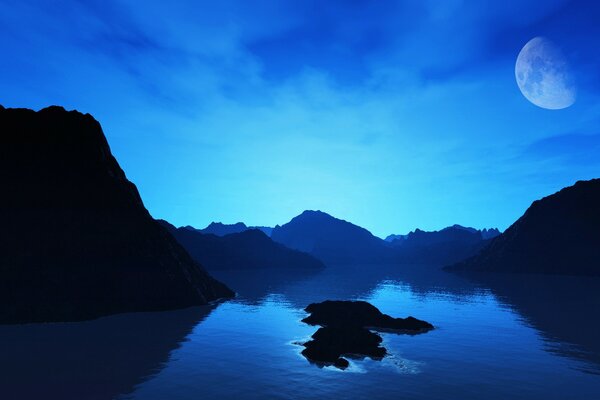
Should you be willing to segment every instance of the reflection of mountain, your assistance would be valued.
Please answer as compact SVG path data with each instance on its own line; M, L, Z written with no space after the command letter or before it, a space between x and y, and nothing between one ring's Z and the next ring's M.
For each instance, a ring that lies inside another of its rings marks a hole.
M306 283L318 278L324 272L329 268L316 270L300 269L284 270L270 269L236 270L232 269L228 270L216 270L212 272L216 278L227 282L231 287L235 288L237 295L235 301L250 304L260 304L268 295L287 293L288 287L304 283ZM306 304L297 303L298 308L304 307Z
M486 271L578 275L600 275L600 179L581 181L554 194L534 202L521 218L474 257L450 268L454 270Z
M129 393L139 384L160 371L168 360L171 352L176 349L199 323L207 317L214 307L202 306L177 311L146 313L121 314L78 323L65 323L14 325L0 326L0 352L5 367L2 372L2 397L8 399L58 399L67 400L112 399L120 394Z
M438 266L406 265L399 269L397 265L379 265L375 269L365 265L337 265L320 270L310 271L292 270L288 271L262 270L245 271L241 270L213 271L214 277L227 282L240 296L236 299L253 304L258 303L270 294L284 294L286 299L298 309L302 309L311 303L334 299L342 300L365 299L380 285L389 281L409 285L416 296L426 296L432 293L441 293L456 297L457 301L480 291L482 286L456 275L442 271Z
M594 363L590 369L600 372L600 321L595 317L600 306L600 280L596 278L539 275L533 276L523 274L517 279L511 274L488 274L466 275L449 273L434 265L406 265L399 269L397 265L379 265L376 269L350 265L329 267L318 271L274 274L268 271L217 271L214 276L231 284L239 293L238 300L258 305L270 294L281 294L283 299L295 308L302 309L311 303L334 299L344 300L357 299L368 300L377 288L390 282L396 285L407 286L412 294L424 302L435 300L438 295L457 303L476 301L478 297L489 292L519 315L546 339L546 350L572 359Z
M385 262L391 260L391 250L385 245L383 240L376 237L365 229L343 220L338 219L320 211L305 211L284 225L275 227L271 235L272 239L283 244L288 247L309 253L322 260L328 265L337 264L365 264Z
M323 267L322 263L309 254L288 248L272 240L262 232L256 229L245 230L241 232L219 236L211 234L204 234L198 231L185 228L177 228L165 221L159 221L178 241L189 253L194 259L203 265L210 271L225 269L247 269L252 270L266 268L289 270L294 269L318 269Z
M0 199L0 277L0 322L14 322L86 319L117 312L161 310L204 304L219 297L231 296L231 291L208 275L165 230L152 219L144 206L136 188L127 178L112 154L98 122L89 115L66 111L59 107L49 107L38 112L22 109L5 109L0 106L0 168L4 190Z
M521 274L517 280L511 274L477 273L468 276L488 287L499 299L520 314L547 339L548 351L594 364L589 371L600 374L600 319L596 318L600 307L600 278Z

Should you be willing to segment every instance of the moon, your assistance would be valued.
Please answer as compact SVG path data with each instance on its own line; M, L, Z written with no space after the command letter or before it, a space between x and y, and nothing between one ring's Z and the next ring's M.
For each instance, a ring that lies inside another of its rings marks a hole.
M548 39L541 37L534 37L521 50L516 60L515 73L517 84L523 95L532 103L539 107L551 110L565 109L575 103L576 97L576 88L566 60L558 48Z

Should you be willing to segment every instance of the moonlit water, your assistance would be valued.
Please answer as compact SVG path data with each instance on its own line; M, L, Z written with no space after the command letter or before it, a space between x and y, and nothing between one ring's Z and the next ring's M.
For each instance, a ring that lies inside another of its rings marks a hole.
M2 354L2 398L127 399L311 399L315 398L502 399L540 399L595 398L600 391L597 307L600 284L599 279L530 277L517 279L511 277L477 283L423 265L399 274L398 268L340 267L310 274L277 274L269 271L253 274L232 271L215 275L240 291L238 298L212 308L202 307L163 313L124 314L81 323L1 326ZM380 362L368 359L352 360L349 370L341 371L331 367L319 368L300 355L301 348L297 343L305 341L317 329L300 322L307 304L326 299L364 299L393 316L411 315L434 323L436 330L417 336L383 334L384 344L390 354Z

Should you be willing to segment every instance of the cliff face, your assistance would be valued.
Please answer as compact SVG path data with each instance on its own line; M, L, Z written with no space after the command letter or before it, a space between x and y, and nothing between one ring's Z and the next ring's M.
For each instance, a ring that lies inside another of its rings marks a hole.
M600 178L588 181L581 181L554 194L534 202L520 219L499 236L493 239L480 253L469 259L447 268L453 270L532 273L574 275L600 275Z
M129 181L113 156L99 124L93 117L74 111L68 112L59 107L50 107L37 112L24 109L0 109L0 170L3 194L0 198L0 217L2 224L0 241L0 322L19 322L85 319L118 312L161 310L204 304L215 299L234 295L227 287L210 277L186 252L165 229L153 220L145 208L134 184Z

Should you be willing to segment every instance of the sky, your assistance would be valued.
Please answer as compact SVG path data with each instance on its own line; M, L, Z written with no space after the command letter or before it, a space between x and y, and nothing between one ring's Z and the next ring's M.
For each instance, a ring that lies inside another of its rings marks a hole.
M266 225L282 224L306 209L318 209L367 228L379 236L405 233L413 229L436 230L456 223L467 226L508 228L535 200L581 180L600 176L600 5L590 1L530 0L509 1L423 0L172 1L56 1L0 0L0 105L38 109L54 104L92 114L101 123L115 157L139 190L150 213L178 225L206 226L212 221ZM545 37L559 47L569 65L577 87L576 104L560 111L535 107L521 93L515 81L515 62L521 48L537 35Z

